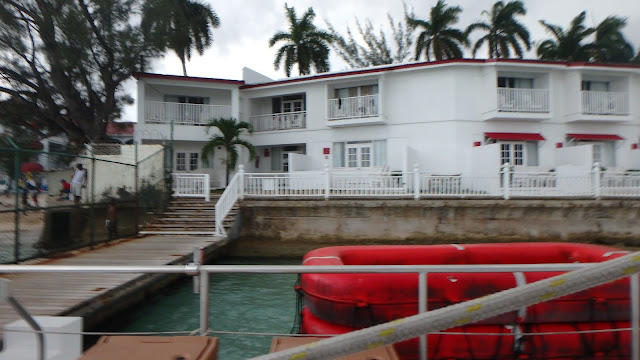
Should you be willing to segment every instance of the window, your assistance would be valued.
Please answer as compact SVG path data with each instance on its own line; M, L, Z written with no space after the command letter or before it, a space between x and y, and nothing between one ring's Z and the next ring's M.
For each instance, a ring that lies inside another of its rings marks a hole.
M164 101L167 102L179 103L192 104L209 104L209 98L207 97L194 96L174 95L165 95L164 97Z
M333 157L332 162L334 167L360 168L381 167L386 165L386 140L378 140L374 141L350 142L333 143Z
M378 94L378 85L377 84L373 85L370 85L354 87L342 88L338 88L334 89L334 98L338 99L339 98L344 98L362 96L373 95Z
M178 152L177 154L176 152L176 170L179 171L185 171L186 169L186 153L182 152Z
M276 97L272 98L272 113L282 113L297 112L304 111L305 101L304 95L292 95L290 96Z
M533 89L533 85L534 79L530 78L503 77L498 77L497 84L499 88L506 88L529 89Z
M198 160L199 154L197 153L190 153L189 165L189 169L190 171L197 170L198 168Z
M525 143L501 143L501 165L508 163L515 166L521 166L525 164Z
M575 144L580 145L592 145L592 164L596 162L605 167L616 166L615 147L615 141L594 142L596 141L580 141Z
M592 91L609 92L610 90L610 84L609 82L601 81L587 81L583 80L581 84L581 90L586 91Z

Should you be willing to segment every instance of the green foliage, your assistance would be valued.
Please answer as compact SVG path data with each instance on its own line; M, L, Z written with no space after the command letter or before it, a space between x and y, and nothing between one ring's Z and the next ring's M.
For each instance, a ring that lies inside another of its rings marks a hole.
M162 48L167 47L176 53L182 63L184 76L187 76L186 63L191 57L191 52L194 48L201 56L205 49L210 46L213 40L211 29L216 28L221 24L217 15L210 5L194 0L147 0L143 7L142 29L146 37Z
M595 62L631 62L634 55L633 47L627 42L621 30L626 26L626 20L615 16L609 16L596 27L595 34L595 40L593 43L593 51L591 60Z
M72 142L83 143L103 139L107 123L119 117L122 105L130 101L130 97L122 93L122 83L137 71L144 71L146 59L160 56L162 50L146 41L136 20L140 10L136 0L3 0L0 9L0 72L4 78L0 88L0 92L9 97L14 106L33 110L33 115L29 120L33 122L33 126L42 130L65 133Z
M463 54L462 48L469 45L466 33L458 29L451 27L458 22L458 15L462 12L462 8L458 6L451 7L447 6L444 0L438 0L437 4L431 8L429 20L424 20L416 18L414 13L409 14L405 12L406 20L411 29L421 29L415 44L415 60L419 60L423 51L427 61L431 61L432 54L436 61L449 59L462 58Z
M275 70L278 70L282 62L287 77L290 77L292 66L297 64L300 75L307 75L311 73L311 66L319 73L329 71L329 56L330 50L329 45L333 40L333 36L329 33L323 30L318 29L313 23L315 17L315 13L311 7L298 20L294 7L288 7L285 3L285 8L289 24L289 32L277 32L269 41L269 46L272 47L277 43L284 41L286 44L278 49L274 63Z
M477 40L472 50L474 58L477 51L484 43L487 43L489 58L509 58L511 55L511 50L520 58L524 57L523 45L528 51L531 47L529 31L513 17L517 15L526 16L526 10L522 1L518 0L514 0L505 4L501 1L497 1L493 6L491 11L483 11L482 14L488 18L489 22L477 22L470 25L466 31L467 35L476 30L486 31L486 35Z
M212 135L201 151L201 156L206 165L208 163L208 159L213 156L217 147L222 147L226 153L226 158L225 162L226 168L226 183L228 186L229 180L229 175L230 169L235 169L239 155L238 150L238 146L243 146L249 151L250 159L254 158L256 154L255 146L240 138L244 130L252 132L251 124L244 122L239 122L235 119L231 118L220 118L211 120L207 125L207 133L212 127L217 128L219 134Z
M335 29L331 23L327 22L329 33L333 36L334 40L331 44L332 48L353 68L357 68L380 65L405 62L410 55L410 49L413 43L412 38L413 31L401 22L396 23L389 13L387 15L389 24L392 32L393 48L388 44L386 35L381 28L378 34L375 30L370 19L364 19L364 28L356 17L356 25L360 36L364 44L362 44L355 40L354 36L350 28L347 28L347 38L339 34Z
M537 52L538 57L543 60L585 61L589 60L592 47L590 44L583 44L584 40L596 30L585 26L584 22L586 14L585 10L573 19L568 30L563 30L560 26L549 24L542 20L539 21L554 38L543 41L538 47Z

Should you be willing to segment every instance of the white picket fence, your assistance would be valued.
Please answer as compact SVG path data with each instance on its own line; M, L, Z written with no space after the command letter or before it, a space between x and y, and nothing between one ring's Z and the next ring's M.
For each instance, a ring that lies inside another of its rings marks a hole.
M210 183L209 174L174 173L172 173L172 189L174 197L202 197L206 202L210 201Z
M221 223L238 199L247 198L300 197L315 198L356 198L360 197L375 198L502 198L506 200L514 198L640 198L640 172L618 172L602 171L597 163L590 172L550 172L528 173L514 172L510 164L505 164L501 173L494 176L470 176L458 174L437 174L421 171L416 167L410 172L361 171L331 170L327 167L322 171L310 171L290 173L246 173L242 165L216 205L216 219L221 219L216 225L218 235L226 235Z

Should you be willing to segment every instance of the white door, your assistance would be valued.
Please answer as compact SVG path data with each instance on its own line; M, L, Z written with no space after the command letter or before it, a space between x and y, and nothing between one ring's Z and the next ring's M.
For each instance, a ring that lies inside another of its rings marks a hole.
M372 167L373 161L372 143L364 143L362 144L346 144L346 164L348 168L368 168Z
M523 166L526 164L525 153L525 144L516 142L507 142L503 143L500 143L501 147L501 155L500 153L501 161L501 165L508 163L514 166Z

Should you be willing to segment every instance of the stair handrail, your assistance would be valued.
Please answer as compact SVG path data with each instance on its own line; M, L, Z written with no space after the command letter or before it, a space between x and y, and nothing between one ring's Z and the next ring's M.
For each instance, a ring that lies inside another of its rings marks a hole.
M227 232L224 228L224 220L234 206L237 201L242 198L244 191L243 180L245 171L243 165L239 165L239 170L233 177L216 203L215 208L215 236L227 236Z

